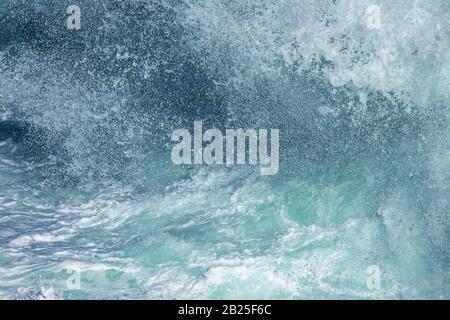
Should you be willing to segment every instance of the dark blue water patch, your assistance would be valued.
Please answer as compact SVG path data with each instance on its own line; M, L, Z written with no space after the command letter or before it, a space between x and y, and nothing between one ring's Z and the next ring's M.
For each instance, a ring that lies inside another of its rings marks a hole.
M0 140L4 140L11 139L16 143L23 141L28 131L27 126L22 123L17 121L11 120L7 121L0 121Z
M183 5L177 2L162 4L145 1L130 2L109 0L100 2L78 1L82 12L82 28L78 30L68 30L65 24L65 3L41 1L32 4L22 1L12 3L5 19L15 20L7 33L13 38L11 42L25 44L27 48L40 55L56 68L63 71L70 80L87 83L91 86L119 91L140 100L140 106L151 110L162 109L167 113L173 114L173 118L191 120L200 118L218 125L224 123L227 113L222 101L224 97L214 84L198 53L190 48L189 40L193 37L192 31L188 30L180 23L184 19L178 9ZM112 85L119 76L121 80L119 85ZM125 54L128 58L117 58Z

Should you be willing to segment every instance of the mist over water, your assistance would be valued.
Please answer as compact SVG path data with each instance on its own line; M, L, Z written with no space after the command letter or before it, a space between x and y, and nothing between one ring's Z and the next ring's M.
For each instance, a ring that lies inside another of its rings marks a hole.
M129 299L224 299L290 299L341 298L448 299L450 295L450 224L450 2L446 0L387 1L225 0L110 0L96 1L2 0L0 8L0 299ZM176 166L172 164L170 134L177 128L192 128L195 120L203 120L205 128L280 128L280 170L277 176L261 176L256 166ZM73 3L81 8L81 30L67 30L66 8ZM379 29L368 28L368 6L379 5L382 20Z

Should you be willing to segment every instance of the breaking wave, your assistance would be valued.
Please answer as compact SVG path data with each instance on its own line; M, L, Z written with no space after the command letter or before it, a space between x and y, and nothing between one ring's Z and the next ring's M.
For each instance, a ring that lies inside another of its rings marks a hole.
M3 0L0 7L0 297L11 299L143 298L148 299L196 298L273 298L277 299L322 298L449 298L450 127L450 4L448 0L378 1L381 15L380 29L366 27L371 1L337 0L182 0L134 0L75 1L81 9L81 30L66 30L66 2L41 0ZM261 177L253 167L176 167L170 161L170 134L176 128L189 128L199 118L209 127L280 128L280 173L274 177ZM78 276L78 286L71 283Z

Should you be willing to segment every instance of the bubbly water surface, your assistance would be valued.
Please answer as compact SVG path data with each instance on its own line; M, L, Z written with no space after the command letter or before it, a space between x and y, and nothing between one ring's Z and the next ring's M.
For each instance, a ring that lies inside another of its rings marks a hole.
M259 298L290 299L308 298L449 298L450 254L450 0L285 0L106 0L98 1L2 0L0 10L0 299L85 299ZM253 166L213 167L176 167L170 161L170 133L177 128L192 128L193 120L202 120L208 128L280 128L280 173L274 177L261 176ZM76 3L81 9L81 30L66 29L66 6ZM379 5L381 21L378 29L367 26L371 5Z

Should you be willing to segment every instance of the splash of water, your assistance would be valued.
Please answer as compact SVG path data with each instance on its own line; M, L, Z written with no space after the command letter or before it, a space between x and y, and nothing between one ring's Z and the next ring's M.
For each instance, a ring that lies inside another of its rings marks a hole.
M65 26L65 6L51 1L8 0L0 3L0 297L9 298L449 298L449 202L450 163L449 134L450 15L448 1L380 1L381 29L367 29L367 11L372 1L229 0L143 1L77 1L82 10L82 30L68 32ZM268 127L281 129L280 174L273 178L261 177L251 168L175 168L170 161L170 133L176 128L187 127L200 118L210 127Z

